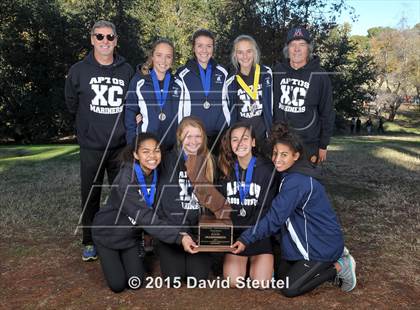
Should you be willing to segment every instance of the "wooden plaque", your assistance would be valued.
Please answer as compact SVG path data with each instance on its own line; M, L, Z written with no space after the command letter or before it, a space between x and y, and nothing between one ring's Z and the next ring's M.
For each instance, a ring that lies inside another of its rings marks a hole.
M233 243L233 226L231 220L223 219L219 219L207 215L201 217L199 222L198 229L198 251L203 252L231 252L232 249L231 246Z

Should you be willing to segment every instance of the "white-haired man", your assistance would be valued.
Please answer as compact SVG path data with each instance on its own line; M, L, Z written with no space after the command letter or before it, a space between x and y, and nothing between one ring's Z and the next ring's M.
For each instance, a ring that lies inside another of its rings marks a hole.
M320 66L320 62L319 57L312 55L313 49L309 32L303 27L292 28L288 33L286 45L283 51L286 61L276 66L273 70L273 123L283 122L286 123L300 136L305 147L308 159L315 164L326 160L327 152L327 148L333 131L335 115L333 108L331 83L327 73Z

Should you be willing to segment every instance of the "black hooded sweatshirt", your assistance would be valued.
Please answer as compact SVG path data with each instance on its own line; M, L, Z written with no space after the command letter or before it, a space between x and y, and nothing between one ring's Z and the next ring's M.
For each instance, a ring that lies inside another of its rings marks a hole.
M123 111L123 105L131 77L134 72L132 68L123 57L114 54L114 62L110 65L102 65L97 62L93 54L92 50L85 58L72 66L69 71L65 85L65 97L66 103L70 112L76 115L76 130L78 142L82 148L99 150L110 149L115 149L125 145L125 135Z
M155 238L167 243L175 243L180 244L182 238L179 228L171 227L167 227L168 223L157 216L154 208L148 208L141 193L140 188L133 167L132 163L124 163L114 182L107 204L96 213L93 223L92 232L92 236L95 243L111 249L126 249L134 246L138 243L141 230L144 230ZM151 178L146 178L146 183L151 183Z
M245 199L243 205L240 202L239 187L236 180L235 170L233 168L229 177L221 179L218 184L221 184L221 192L230 204L232 208L231 218L235 228L235 237L239 236L245 229L256 224L258 219L263 217L271 206L272 200L276 194L278 189L277 187L278 183L275 173L275 169L271 162L261 157L257 157L254 167L249 193ZM239 165L239 176L241 181L245 181L246 170L243 170Z
M273 123L283 122L288 123L289 127L296 131L305 144L318 144L319 148L326 149L333 131L335 115L333 108L331 83L327 73L320 66L320 62L319 57L315 56L309 63L297 70L291 67L288 58L286 63L278 64L273 70Z
M184 227L185 230L196 235L199 218L201 213L200 206L197 199L193 193L194 189L188 177L183 155L175 147L164 159L161 165L162 172L160 177L157 202L156 204L157 214L171 225L178 227Z
M324 180L324 178L322 174L322 168L315 164L313 164L306 159L305 158L301 158L295 162L292 167L291 167L284 172L289 173L298 173L315 178L318 181L322 184Z

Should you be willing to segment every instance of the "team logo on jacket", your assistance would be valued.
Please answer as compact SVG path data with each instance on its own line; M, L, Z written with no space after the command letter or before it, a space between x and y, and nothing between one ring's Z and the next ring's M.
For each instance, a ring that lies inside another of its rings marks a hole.
M189 179L188 179L186 171L180 171L179 174L179 179L178 177L179 185L181 190L179 194L179 200L181 203L181 207L185 210L196 210L200 208L200 206L198 200L194 194L193 192L193 188Z
M279 104L279 108L285 112L298 113L304 113L306 109L305 104L305 100L306 96L310 83L306 81L298 79L287 78L283 78L280 83L281 92L281 96Z
M180 90L178 86L174 86L173 89L173 91L172 96L175 97L179 97L180 95Z
M90 81L91 88L95 95L91 102L90 107L90 111L101 114L114 114L122 112L123 108L123 88L125 84L123 80L117 78L105 77L92 77Z
M237 93L238 97L242 102L243 104L240 109L239 113L242 118L251 118L261 116L263 112L263 107L259 99L262 95L262 84L259 84L258 89L258 97L256 101L252 101L248 94L241 88L239 88ZM252 85L248 86L250 87L251 91L253 91L253 87Z
M215 74L216 82L218 84L223 84L223 76L220 74Z

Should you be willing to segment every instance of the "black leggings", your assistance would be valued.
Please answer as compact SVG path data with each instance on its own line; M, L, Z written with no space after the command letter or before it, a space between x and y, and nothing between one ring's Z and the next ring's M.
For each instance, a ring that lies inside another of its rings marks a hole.
M306 293L312 290L328 280L333 280L337 273L333 263L329 262L321 262L301 260L297 261L280 260L280 263L278 269L278 276L286 285L287 281L286 277L288 277L288 287L285 286L280 292L287 297L295 297Z
M122 292L126 288L128 287L128 281L130 277L137 276L143 283L145 272L142 259L139 256L139 249L137 245L131 248L120 250L114 250L98 245L97 248L103 272L107 283L111 290L116 293Z
M91 232L91 227L94 216L99 211L101 198L101 193L105 171L107 172L108 180L109 184L112 184L119 171L120 165L118 158L121 149L114 150L102 151L80 148L80 155L81 195L82 217L82 224L84 227L82 231L82 243L85 245L93 244Z
M206 253L188 254L190 253L185 252L181 246L174 244L169 244L158 241L158 249L162 278L170 277L169 278L179 277L184 280L187 277L195 277L197 280L202 279L208 279L212 261L210 254Z

